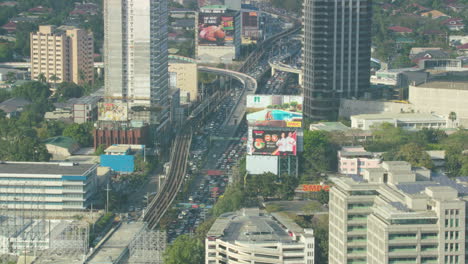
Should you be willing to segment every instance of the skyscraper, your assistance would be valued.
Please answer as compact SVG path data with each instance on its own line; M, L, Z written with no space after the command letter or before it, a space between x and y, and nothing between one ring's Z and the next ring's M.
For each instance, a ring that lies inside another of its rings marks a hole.
M304 5L303 19L304 29L303 52L304 90L304 117L314 120L333 119L337 117L340 97L359 97L369 86L370 66L371 25L372 7L371 0L305 0Z
M127 112L127 120L140 121L150 124L160 124L168 119L168 91L169 87L167 33L168 14L167 5L167 0L104 0L104 7L105 34L104 43L105 85L105 97L107 101L116 104L121 104L121 109Z

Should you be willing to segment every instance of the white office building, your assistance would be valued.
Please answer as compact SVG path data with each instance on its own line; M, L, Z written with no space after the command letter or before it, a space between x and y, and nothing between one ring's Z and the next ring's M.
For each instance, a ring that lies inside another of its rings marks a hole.
M105 75L105 97L108 102L122 105L119 111L128 111L127 120L140 121L152 124L158 124L168 119L168 94L169 88L167 35L168 29L168 17L167 0L104 0L104 63L106 68Z
M467 177L451 179L444 175L433 173L428 169L411 167L410 163L400 161L384 162L381 168L367 169L362 177L356 175L352 177L333 177L334 186L330 191L329 214L329 264L365 263L372 264L404 264L408 263L421 264L461 264L465 263L466 219L466 209L468 197L468 181Z
M98 164L82 164L66 162L62 163L52 162L0 162L0 205L1 209L20 210L84 210L90 206L92 196L97 192L98 179L96 172Z
M351 116L351 127L364 130L369 130L373 127L378 126L384 123L389 123L397 127L407 130L419 130L425 128L442 129L451 127L451 122L448 122L447 118L445 117L429 113L384 113L380 114L369 114L355 115Z
M261 211L257 208L243 209L237 212L223 214L217 219L207 234L205 242L206 251L205 264L219 264L223 263L238 264L244 263L255 264L314 264L314 237L312 229L304 229L300 227L291 219L278 213L274 213L269 215Z

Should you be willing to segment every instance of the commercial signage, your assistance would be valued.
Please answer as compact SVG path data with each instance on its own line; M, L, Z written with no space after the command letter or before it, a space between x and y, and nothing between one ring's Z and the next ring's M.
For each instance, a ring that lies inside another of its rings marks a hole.
M266 95L247 95L247 120L250 126L263 127L289 127L298 128L302 127L302 121L303 113L302 115L303 98L300 96L267 95Z
M198 45L203 46L233 46L235 33L234 17L223 13L219 14L213 13L199 13L198 36Z
M296 155L297 151L297 132L295 131L268 130L263 130L253 129L251 135L252 139L250 140L251 144L249 154L254 155L286 156L291 155Z
M299 189L305 192L318 192L323 190L324 191L328 191L330 190L330 186L328 185L318 185L304 184L297 189Z
M98 119L104 121L127 121L128 117L127 111L127 107L123 105L114 103L99 103L98 106L98 113L99 115Z

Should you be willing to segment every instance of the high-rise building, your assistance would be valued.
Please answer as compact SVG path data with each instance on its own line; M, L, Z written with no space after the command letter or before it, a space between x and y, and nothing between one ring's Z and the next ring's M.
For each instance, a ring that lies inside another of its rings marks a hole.
M94 77L93 52L93 36L91 32L73 27L67 27L63 26L58 28L48 25L39 26L39 31L30 33L31 49L31 78L37 80L42 73L47 81L56 83L67 82L72 82L80 84L93 82Z
M465 263L466 219L466 210L468 198L468 180L464 177L451 179L444 175L435 173L423 168L412 168L408 162L395 161L391 162L383 162L381 168L366 169L363 176L351 176L331 178L335 185L330 191L329 214L329 264L365 263L374 264L395 263L413 263L417 264L436 263Z
M315 239L312 229L304 229L299 226L291 219L284 215L277 213L267 214L257 208L244 208L237 212L230 213L226 213L218 217L206 235L205 244L205 264L212 264L228 263L237 264L243 263L258 264L287 264L289 263L314 264L315 253L314 249L315 245Z
M370 0L305 0L304 4L303 21L304 27L303 50L304 92L304 116L312 120L335 119L338 113L339 99L343 97L359 97L368 89L370 80L370 66L371 22L372 5Z
M151 124L160 124L168 119L168 92L169 88L167 35L168 29L168 17L167 0L104 0L104 63L106 68L105 73L105 99L109 102L118 105L127 112L127 120L140 121Z

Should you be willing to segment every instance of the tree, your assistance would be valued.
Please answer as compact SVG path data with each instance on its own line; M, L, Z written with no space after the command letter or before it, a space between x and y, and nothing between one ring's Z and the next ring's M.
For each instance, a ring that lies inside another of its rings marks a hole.
M57 89L56 84L58 80L60 80L60 78L58 78L56 74L54 74L49 78L51 82L52 80L54 84L53 89L55 90Z
M47 82L46 78L44 74L45 73L39 73L38 77L38 81L44 84Z
M203 243L199 240L195 238L191 237L187 235L181 235L175 239L173 243L168 247L164 253L164 264L186 264L188 263L193 264L200 264L204 263L204 248Z
M239 209L244 205L246 197L245 193L237 186L233 185L229 186L225 192L222 197L220 197L216 203L213 208L213 215L216 217L222 214L227 212L231 212L235 211Z
M11 61L13 58L13 50L10 44L8 43L0 43L0 62L2 62Z
M455 112L451 111L453 112L450 112L448 117L449 119L449 121L450 119L453 127L454 121L458 120L457 119L457 116Z
M80 124L74 123L67 127L63 130L63 136L71 137L72 138L78 142L81 146L88 146L86 147L92 146L93 139L92 134L92 124L86 124L88 123Z
M84 95L84 88L74 83L62 82L64 83L60 83L56 89L55 97L57 97L65 100L67 99L74 98L78 98Z
M330 171L335 171L337 163L337 159L336 155L337 147L332 143L330 134L326 132L322 131L310 131L306 130L304 133L304 151L302 156L303 160L302 165L304 172L309 173L318 173Z
M412 67L414 64L409 58L408 56L404 54L400 54L395 58L391 64L392 66L392 68L405 68Z
M298 184L298 178L293 176L288 175L284 175L281 177L281 181L280 183L277 187L277 192L276 194L278 198L283 199L291 199L293 198L295 194L295 190Z
M424 167L428 169L433 169L434 165L430 157L427 153L422 146L416 143L412 142L404 145L400 147L399 151L395 152L388 152L383 155L384 160L401 160L409 162L413 166Z
M384 123L371 128L374 137L374 141L370 142L366 147L369 151L374 151L381 152L388 151L394 149L407 142L407 135L400 127L396 127L392 124L388 123Z
M5 89L0 89L0 102L2 102L10 98L11 98L11 93Z
M318 192L318 198L317 198L320 203L323 204L328 204L329 200L329 192L323 190L323 189Z
M104 144L102 144L98 146L95 151L95 155L98 156L99 156L105 153L104 151L106 147Z
M13 90L13 93L12 93L14 97L21 97L30 100L30 101L35 102L43 99L47 99L50 95L50 91L48 87L44 84L40 82L35 81L31 81L24 84L20 86L16 86Z

